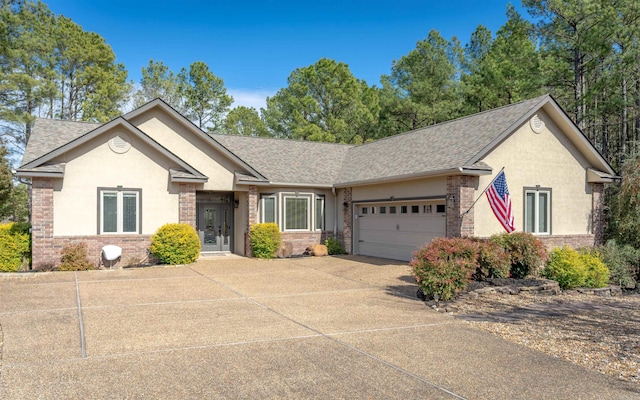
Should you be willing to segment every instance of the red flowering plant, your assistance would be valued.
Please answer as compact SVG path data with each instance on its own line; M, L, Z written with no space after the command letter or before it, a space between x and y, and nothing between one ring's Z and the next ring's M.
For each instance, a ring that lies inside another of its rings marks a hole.
M410 263L413 270L413 274L423 293L426 298L440 300L450 300L465 289L467 284L472 278L478 266L479 243L473 239L465 238L436 238L428 245L417 251Z

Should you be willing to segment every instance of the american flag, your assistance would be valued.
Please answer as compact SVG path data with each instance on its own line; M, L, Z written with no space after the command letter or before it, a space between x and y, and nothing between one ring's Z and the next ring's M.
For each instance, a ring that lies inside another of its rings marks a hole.
M486 191L486 194L491 207L496 217L508 233L515 231L515 225L510 196L504 171L501 171L496 177L493 182Z

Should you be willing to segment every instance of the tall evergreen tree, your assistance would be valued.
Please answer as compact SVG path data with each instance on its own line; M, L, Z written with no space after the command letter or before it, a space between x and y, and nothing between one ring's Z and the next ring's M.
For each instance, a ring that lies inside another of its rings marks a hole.
M490 32L483 27L479 27L474 33L465 53L466 57L467 74L463 76L463 80L466 98L470 103L471 109L475 111L481 111L498 107L516 102L542 94L543 83L541 77L539 52L537 51L533 25L522 18L511 4L507 9L507 22L498 31L495 39L490 40Z
M204 62L198 61L191 64L188 70L183 68L178 76L178 91L180 95L182 103L182 113L196 125L203 130L216 131L222 129L222 123L225 115L233 102L232 96L228 95L222 79L213 74Z
M30 135L35 116L40 108L47 104L47 100L56 94L55 71L51 66L55 47L55 43L50 33L55 30L55 16L41 2L21 1L10 2L2 1L0 8L0 119L3 123L1 137L6 145L12 150L22 152Z
M179 83L178 76L171 71L162 61L155 61L151 59L146 67L142 68L142 77L140 83L140 88L134 93L134 105L136 108L159 97L172 106L177 109L181 109L182 101L179 91Z
M229 134L245 136L267 137L270 136L268 131L265 125L256 109L252 107L238 106L231 110L226 116L224 124L224 133Z
M288 79L288 86L277 92L273 97L267 98L267 108L262 110L263 117L273 136L316 141L343 143L360 143L371 139L377 122L379 110L377 90L368 86L365 82L354 77L346 64L323 58L310 66L293 70Z
M439 32L432 30L426 39L418 42L415 49L399 60L392 62L391 75L380 78L383 85L382 96L392 96L392 99L386 99L380 102L386 105L382 112L387 119L394 119L396 128L401 131L414 129L452 119L460 115L462 106L459 81L462 52L461 46L455 37L450 42L440 36Z

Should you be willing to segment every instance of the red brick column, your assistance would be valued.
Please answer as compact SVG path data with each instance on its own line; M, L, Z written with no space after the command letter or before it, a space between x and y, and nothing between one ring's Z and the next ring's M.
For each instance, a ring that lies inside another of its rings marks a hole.
M343 195L343 204L338 205L343 207L344 228L343 229L343 243L345 250L348 254L352 254L352 241L353 219L352 196L352 188L344 188ZM345 202L348 206L344 207Z
M474 209L468 209L472 206L474 199L475 189L478 185L478 177L472 176L447 176L447 199L446 203L447 207L446 220L447 237L462 237L474 235ZM463 215L468 210L470 211Z
M195 184L187 183L180 183L179 202L179 222L188 224L195 228L196 226L196 193Z
M49 178L38 178L34 177L32 180L32 211L31 215L32 233L32 264L35 269L39 264L51 262L57 263L56 254L53 248L53 181Z
M258 195L256 186L250 186L247 196L247 224L245 238L245 255L249 257L252 255L252 250L249 235L250 229L252 225L258 223Z
M604 192L604 183L592 183L592 232L594 235L594 245L598 245L604 242L605 221L604 214L604 203L605 199Z

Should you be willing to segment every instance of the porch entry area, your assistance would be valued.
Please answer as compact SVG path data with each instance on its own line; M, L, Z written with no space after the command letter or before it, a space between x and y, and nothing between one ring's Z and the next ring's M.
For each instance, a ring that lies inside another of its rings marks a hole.
M232 192L196 192L197 218L196 228L202 245L202 252L233 252L233 246L234 196Z

